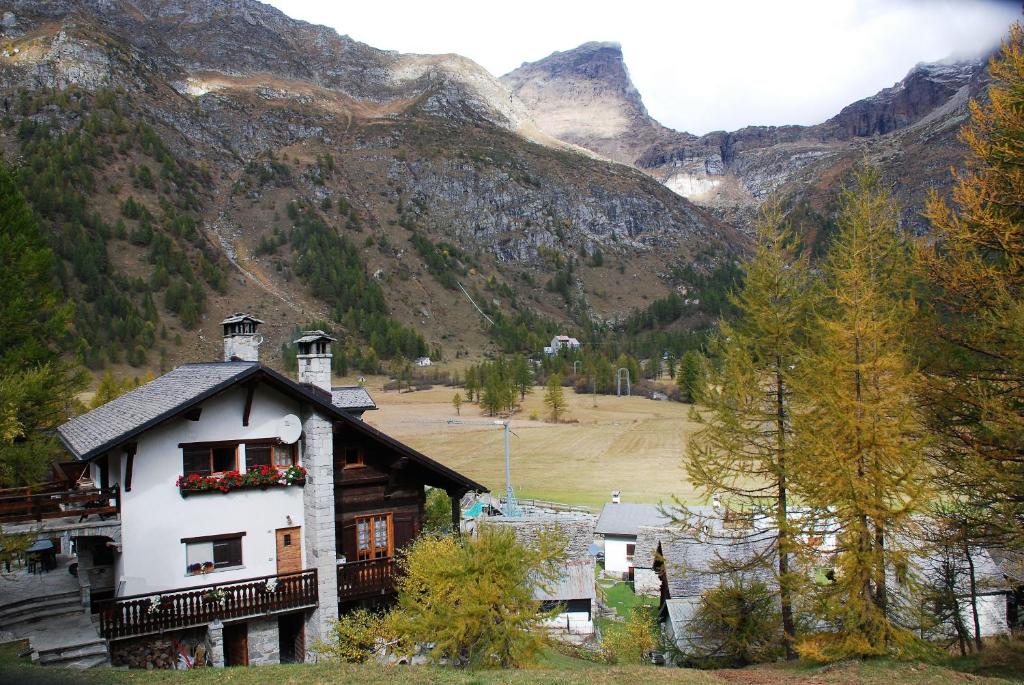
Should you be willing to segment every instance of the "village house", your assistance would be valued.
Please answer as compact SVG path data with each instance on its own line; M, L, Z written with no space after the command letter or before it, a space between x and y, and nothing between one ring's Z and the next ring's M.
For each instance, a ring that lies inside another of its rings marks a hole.
M537 588L534 593L534 598L541 601L541 611L553 611L557 613L545 622L545 627L552 632L566 636L588 636L594 633L594 612L596 608L596 591L594 562L593 558L572 560L562 566L557 580Z
M657 505L630 503L622 503L617 496L611 502L605 504L596 525L595 530L599 546L603 546L604 560L604 573L610 576L634 581L634 557L638 535L642 527L655 527L666 526L672 519Z
M290 379L258 362L259 319L242 314L225 319L223 362L186 364L58 428L58 437L76 461L87 464L94 498L101 496L107 518L93 526L46 521L48 535L63 535L76 551L82 600L98 619L98 631L116 659L134 643L154 639L203 645L214 665L272 663L308 660L316 640L328 639L338 614L355 607L387 604L394 598L395 554L422 530L426 487L441 488L451 497L456 526L463 494L486 488L366 424L359 417L376 406L363 387L331 387L331 336L312 330L298 339L298 380ZM108 579L104 586L91 586L95 578Z

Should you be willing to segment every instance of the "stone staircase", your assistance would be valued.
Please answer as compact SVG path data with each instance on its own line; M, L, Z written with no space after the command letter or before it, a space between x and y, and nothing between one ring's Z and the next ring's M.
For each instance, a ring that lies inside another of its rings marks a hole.
M6 604L0 605L0 627L16 634L33 626L46 619L56 618L83 613L83 609L79 592L73 590L45 597L24 599Z
M106 641L100 637L90 615L82 608L79 591L67 591L36 598L26 598L0 606L0 630L16 639L27 639L30 645L32 661L40 665L82 669L109 664L109 654Z

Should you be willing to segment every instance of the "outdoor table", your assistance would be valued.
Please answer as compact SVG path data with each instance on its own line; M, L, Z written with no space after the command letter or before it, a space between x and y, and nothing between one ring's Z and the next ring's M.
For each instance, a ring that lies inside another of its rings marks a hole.
M56 552L52 541L44 538L38 539L29 547L24 552L27 558L35 557L39 559L42 565L44 571L49 571L56 567Z

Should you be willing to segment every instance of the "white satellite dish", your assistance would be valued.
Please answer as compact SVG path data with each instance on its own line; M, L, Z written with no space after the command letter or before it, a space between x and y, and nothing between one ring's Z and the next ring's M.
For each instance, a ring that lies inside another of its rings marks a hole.
M301 434L302 428L299 418L291 413L281 418L278 423L278 436L281 441L286 444L293 444L298 440Z

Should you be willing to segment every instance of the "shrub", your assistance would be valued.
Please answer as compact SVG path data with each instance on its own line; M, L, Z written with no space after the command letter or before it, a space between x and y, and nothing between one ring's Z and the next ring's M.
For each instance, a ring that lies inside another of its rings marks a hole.
M626 623L609 626L605 631L601 643L601 647L607 661L616 664L637 664L649 662L649 654L657 648L659 643L651 610L649 607L640 606L633 608Z

